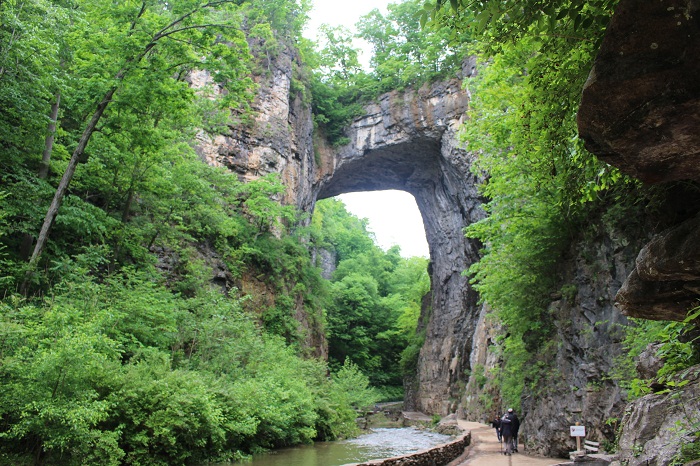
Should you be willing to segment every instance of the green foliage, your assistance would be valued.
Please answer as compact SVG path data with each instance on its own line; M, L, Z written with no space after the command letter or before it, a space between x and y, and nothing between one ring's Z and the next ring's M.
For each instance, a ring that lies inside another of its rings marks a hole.
M462 61L469 52L471 44L471 36L468 32L461 34L459 41L450 40L454 32L448 27L438 27L420 30L420 17L423 9L421 0L410 0L388 5L386 18L377 8L361 18L358 24L358 36L368 42L373 48L373 54L370 64L372 69L371 76L377 93L406 89L407 87L418 88L423 84L441 79L448 79L456 77L461 68Z
M375 245L371 233L367 231L367 222L350 215L340 201L331 199L318 202L312 220L311 238L316 247L334 251L338 259L326 306L330 366L337 370L350 358L368 377L373 386L380 388L388 395L396 393L402 385L402 376L412 372L423 337L416 336L416 329L421 310L421 300L430 287L426 260L421 258L401 259L399 247L394 247L385 252ZM402 356L407 350L412 356Z
M295 210L278 202L284 190L279 178L271 176L243 184L233 172L204 165L190 145L198 130L217 132L233 124L231 107L239 120L252 91L250 56L241 24L249 25L254 52L273 58L281 38L299 35L308 7L307 1L215 2L206 7L191 1L128 3L74 2L65 10L60 3L0 1L0 181L0 370L4 388L0 392L0 461L14 464L77 465L177 465L241 459L253 451L352 435L355 414L345 388L328 379L326 363L301 357L306 336L294 317L305 314L309 332L323 332L322 300L326 289L302 242L304 231L292 232L290 226L298 223ZM25 276L26 244L36 235L58 181L95 106L114 87L114 92L73 178L38 269L23 296L14 293ZM258 277L276 297L270 309L255 308L229 282L243 277ZM47 179L37 175L50 106L60 90L61 106ZM187 84L189 72L207 69L216 84L196 92Z
M628 396L633 399L651 393L650 382L665 386L670 390L681 387L689 382L681 377L684 370L700 363L700 338L696 335L697 329L697 320L700 315L700 308L695 308L688 312L687 318L682 322L651 321L640 319L632 319L632 325L625 327L625 338L623 344L626 352L616 360L616 366L613 375L620 385L628 390ZM655 356L663 360L663 365L654 380L642 380L637 375L635 358L645 350L651 344L659 345Z
M65 36L64 24L71 19L70 9L60 3L45 0L21 1L8 0L0 3L0 107L3 111L0 121L0 150L13 160L19 160L22 156L41 153L48 124L48 116L51 100L65 78L60 69ZM6 172L4 165L0 165L1 172Z
M377 392L369 386L369 379L350 358L346 358L342 366L333 376L333 380L337 387L347 398L350 404L357 409L365 409L374 405L377 400Z
M694 460L700 459L700 440L698 437L698 432L700 432L700 426L695 426L694 436L689 436L691 441L687 442L685 441L680 445L680 450L672 459L671 466L681 466L690 463Z
M287 40L300 38L305 24L308 19L308 12L311 10L312 4L309 0L265 0L254 2L241 2L245 10L247 20L253 25L252 29L262 26L263 29L271 29L281 39ZM254 36L259 35L254 32Z
M312 75L309 86L312 94L312 107L315 123L331 144L340 145L350 142L344 137L344 130L353 118L362 114L363 104L382 93L410 88L418 88L422 85L436 80L456 77L460 71L462 62L470 46L469 34L462 34L460 42L450 42L451 28L443 27L421 31L419 24L421 9L421 0L410 0L389 5L386 17L376 9L361 18L357 25L358 33L355 37L345 28L324 26L318 53L308 50L304 54L305 61L310 68L318 71ZM368 42L374 49L369 71L363 70L358 59L358 50L352 46L352 38L361 38Z
M57 286L51 299L29 301L13 295L0 302L0 354L4 390L0 396L0 443L5 452L42 458L42 464L192 464L214 459L235 458L255 450L309 442L318 437L331 438L352 434L353 406L372 402L372 391L367 388L367 379L350 363L329 382L323 362L301 359L279 338L265 335L242 309L239 300L227 298L215 291L201 291L192 298L178 297L152 280L156 277L129 271L100 283L71 275ZM82 264L71 264L78 272Z
M568 37L579 40L590 40L590 31L602 31L607 25L617 0L558 0L554 1L534 0L523 1L511 0L501 1L489 0L474 2L466 0L450 0L449 6L445 0L438 0L434 2L425 1L421 18L421 24L448 24L457 31L469 30L478 36L491 52L498 52L526 37L544 37L568 33Z
M465 229L467 236L478 239L483 246L483 258L468 271L482 300L490 305L508 333L501 343L504 365L496 376L501 396L505 402L517 406L523 389L546 375L548 360L539 357L551 331L551 320L547 311L551 293L561 290L571 300L575 294L560 282L556 272L557 261L575 236L581 222L594 206L619 199L632 183L588 153L578 138L575 117L581 91L603 32L602 24L611 14L612 2L562 2L544 5L540 2L453 2L425 3L422 19L428 28L448 27L457 33L468 30L479 43L474 48L481 51L481 64L477 76L466 83L472 96L469 123L462 132L468 150L480 154L473 168L483 181L481 190L487 200L487 217ZM460 40L458 33L450 40Z

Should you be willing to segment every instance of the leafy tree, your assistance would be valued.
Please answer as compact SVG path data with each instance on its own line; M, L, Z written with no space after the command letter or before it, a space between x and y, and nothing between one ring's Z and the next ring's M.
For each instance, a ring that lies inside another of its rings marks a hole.
M25 1L10 0L0 3L0 105L3 109L3 115L0 119L0 149L14 162L28 153L40 153L48 123L49 109L53 96L65 77L59 72L64 32L60 25L68 20L70 10L59 2L41 0Z
M344 135L344 129L354 117L361 114L363 104L382 93L411 87L417 88L425 83L440 79L456 77L460 72L462 62L470 46L469 34L461 34L461 42L447 40L455 33L448 27L420 31L419 18L422 11L420 0L411 0L387 6L389 13L385 18L377 9L362 17L357 26L359 31L356 37L365 39L374 49L369 72L361 69L358 59L358 52L352 45L353 37L346 28L324 26L319 53L305 52L305 61L314 69L319 69L312 76L310 82L314 120L317 126L332 144L341 145L348 142Z
M535 0L522 1L512 0L501 1L489 0L480 1L456 0L438 0L434 2L425 2L421 18L421 24L438 24L447 25L457 31L471 30L479 37L480 41L491 52L500 51L502 47L515 44L524 37L550 37L555 36L578 40L589 40L592 30L597 35L607 24L617 0L557 0L553 1Z
M93 107L84 109L85 119L75 122L84 127L66 167L43 223L30 262L30 269L36 265L44 248L51 227L79 162L85 153L86 147L106 110L115 99L129 107L129 90L147 89L152 92L149 84L181 80L187 72L195 68L206 69L213 73L216 80L229 90L226 101L230 105L236 105L244 99L251 82L246 77L247 46L239 29L227 26L223 21L232 21L236 2L228 1L204 3L182 0L166 7L156 4L114 5L112 10L98 6L94 10L87 1L85 15L73 38L80 52L80 41L89 40L90 44L84 46L83 50L98 50L102 53L76 55L74 65L77 73L83 76L92 76L93 82L82 88L84 101L92 103ZM145 99L139 106L174 104L181 101L182 93L140 92ZM103 60L109 56L108 64Z
M419 19L423 9L421 1L412 0L387 5L388 13L385 18L377 8L361 18L358 24L358 36L368 41L373 48L373 55L371 61L373 79L378 83L376 92L387 92L393 90L402 90L408 87L416 88L427 82L456 77L461 68L462 61L467 54L471 42L469 32L462 34L458 41L450 41L452 30L447 27L437 27L426 30L421 30Z

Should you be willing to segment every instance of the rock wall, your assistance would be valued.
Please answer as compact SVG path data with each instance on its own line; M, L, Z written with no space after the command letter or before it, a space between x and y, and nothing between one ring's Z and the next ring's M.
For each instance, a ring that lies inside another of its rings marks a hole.
M203 161L211 165L227 167L245 181L253 180L272 173L278 174L287 189L281 200L288 205L295 205L303 211L309 211L313 205L315 194L313 187L317 180L319 170L314 160L313 123L309 106L303 101L301 93L291 91L294 80L294 70L301 66L297 52L290 48L284 48L265 66L266 72L253 77L259 89L251 108L251 117L239 116L239 120L226 134L212 135L200 134L195 144L195 148ZM192 84L201 87L212 82L208 76L200 76L196 74Z
M672 464L675 456L681 453L681 449L697 441L696 434L700 425L700 365L681 373L677 381L687 383L683 390L648 395L632 402L626 409L622 421L623 428L619 441L619 458L628 466L656 466Z
M560 264L561 291L554 296L548 309L554 324L554 332L548 345L541 351L538 360L551 366L538 384L527 391L522 401L524 420L521 430L522 438L528 449L547 456L564 457L575 448L575 441L570 437L569 426L579 423L587 427L587 439L613 445L615 438L614 424L607 424L607 420L621 417L626 397L623 391L613 379L613 368L616 358L622 354L623 327L627 325L627 320L614 305L616 293L634 266L634 259L644 238L630 236L623 231L601 222L590 227L585 236L571 246L567 259Z
M579 131L589 150L621 170L648 183L666 183L666 190L671 191L668 181L685 180L685 196L666 195L673 206L687 220L660 233L644 246L635 261L635 266L616 296L620 308L626 315L659 320L684 320L687 311L700 301L700 273L698 184L700 180L700 72L700 3L687 0L665 0L650 2L639 0L622 0L617 7L584 90L578 116ZM629 465L670 465L674 455L694 441L697 453L700 428L697 401L700 397L696 367L687 373L683 382L675 385L667 394L650 395L635 401L628 407L622 420L619 443L622 463Z
M521 419L520 438L528 451L551 457L565 457L576 447L569 434L569 426L579 422L587 427L589 440L615 442L614 426L606 425L605 420L621 417L625 406L624 392L611 378L615 358L622 354L623 327L627 325L627 318L614 306L617 291L634 268L634 260L640 247L650 238L650 231L634 221L632 225L611 224L600 218L590 218L588 226L560 260L557 272L560 290L552 294L548 310L552 330L548 339L536 351L536 355L530 363L541 367L538 380L524 380L525 386L519 415ZM503 358L510 357L499 347L498 336L504 333L488 309L484 309L477 326L471 366L474 370L460 402L460 415L469 419L487 422L506 408L498 397L498 389L484 375L501 367Z
M697 1L685 0L623 0L618 5L584 89L578 116L579 132L589 150L605 161L620 168L624 172L649 183L686 179L699 179L700 175L700 76L700 28L698 21L700 6Z
M484 216L476 187L477 181L470 171L473 156L460 149L457 142L456 131L466 110L468 98L459 81L455 80L414 91L388 93L366 108L366 115L355 120L347 132L352 142L335 153L319 184L318 199L347 192L386 189L405 190L414 196L423 218L431 259L431 301L424 307L422 321L426 323L426 340L420 355L414 389L406 401L407 408L432 413L447 414L455 411L460 385L465 382L475 324L479 311L477 296L462 273L478 258L478 244L463 237L462 227Z
M463 435L455 441L423 451L408 455L397 457L354 464L345 466L425 466L446 465L460 456L471 443L471 432Z

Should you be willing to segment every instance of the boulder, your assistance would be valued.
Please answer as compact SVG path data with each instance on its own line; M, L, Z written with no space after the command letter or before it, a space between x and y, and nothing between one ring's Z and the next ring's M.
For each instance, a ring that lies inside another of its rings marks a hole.
M700 3L686 0L622 0L617 7L583 91L578 116L579 133L589 151L622 171L647 183L686 179L700 179L700 62L700 26L699 17Z
M700 295L700 215L658 235L641 250L637 257L635 269L628 277L616 296L616 305L625 315L654 320L671 320L680 321L684 320L689 309L696 305Z
M674 464L675 458L684 446L695 440L700 423L700 364L680 373L676 381L677 386L686 383L682 387L663 393L648 395L638 399L628 405L621 423L622 430L619 440L619 455L621 463L630 466L640 466L644 465L665 466Z

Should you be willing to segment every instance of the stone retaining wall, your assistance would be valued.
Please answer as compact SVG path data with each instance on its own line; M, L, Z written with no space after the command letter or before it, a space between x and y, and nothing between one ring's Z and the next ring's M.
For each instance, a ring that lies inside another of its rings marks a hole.
M433 448L408 455L386 459L353 464L344 466L441 466L446 465L463 454L466 447L470 445L471 441L471 433L468 432L456 440L450 443L437 446Z

